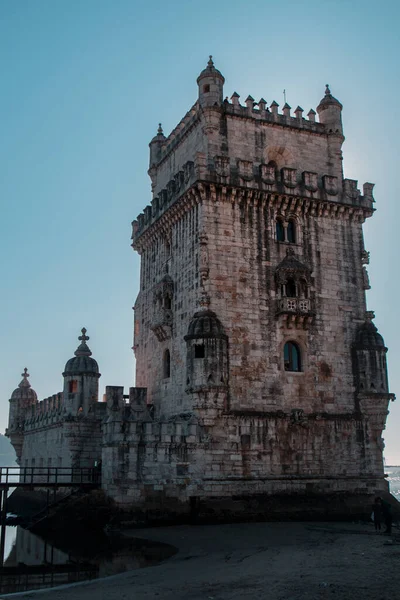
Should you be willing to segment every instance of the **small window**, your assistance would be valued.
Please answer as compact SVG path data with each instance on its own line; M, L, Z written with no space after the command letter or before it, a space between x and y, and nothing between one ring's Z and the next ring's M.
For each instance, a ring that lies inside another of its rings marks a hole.
M294 280L292 279L288 279L286 283L286 296L290 298L293 298L297 296L296 284Z
M209 93L210 91L210 86L211 85L207 84L203 86L203 93Z
M293 218L288 221L287 232L287 242L292 243L296 243L296 224Z
M282 242L286 241L285 240L285 232L282 220L281 219L277 219L276 222L276 235L277 241Z
M166 309L170 310L172 305L171 300L172 299L168 296L167 295L164 299L164 305L165 309Z
M201 359L205 357L205 348L203 344L195 344L194 347L194 358L198 358Z
M170 378L170 352L167 348L164 353L163 360L163 377L166 378Z
M73 380L69 382L69 393L77 393L78 387L78 382L75 380Z
M301 357L299 348L297 344L293 342L287 342L284 347L284 365L285 371L297 372L301 371Z

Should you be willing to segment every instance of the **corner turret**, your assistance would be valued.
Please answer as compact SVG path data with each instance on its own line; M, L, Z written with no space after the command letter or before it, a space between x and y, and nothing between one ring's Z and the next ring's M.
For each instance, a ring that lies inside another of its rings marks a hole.
M197 83L199 88L199 103L201 107L220 106L223 102L223 87L225 80L222 74L214 67L214 63L211 55L210 55L207 67L202 71L197 79Z
M326 128L328 133L338 133L343 135L343 131L341 115L343 106L337 99L333 97L328 84L326 84L325 95L323 99L320 102L317 108L317 112L319 116L319 120Z
M82 335L78 338L81 342L74 354L74 357L68 360L63 373L64 381L64 404L67 414L76 415L82 414L87 416L92 406L98 399L98 380L100 377L99 369L97 361L91 357L92 353L86 342L90 339L86 334L87 329L81 328Z
M154 136L149 145L150 149L150 158L149 165L150 169L159 162L161 157L161 153L162 147L166 139L160 122L159 125L156 136Z
M9 401L10 402L9 419L8 429L6 431L6 436L9 437L12 444L16 452L18 462L20 461L21 457L23 442L23 428L27 410L30 407L38 403L36 392L32 388L28 379L29 375L26 366L22 375L23 378L16 389L13 392Z

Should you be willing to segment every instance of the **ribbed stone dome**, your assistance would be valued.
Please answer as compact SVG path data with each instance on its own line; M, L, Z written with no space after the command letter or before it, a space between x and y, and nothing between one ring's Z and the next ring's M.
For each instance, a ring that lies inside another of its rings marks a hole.
M22 376L23 378L18 387L13 392L11 396L11 400L21 400L35 402L37 401L37 395L35 391L31 387L30 383L28 379L29 375L26 367Z
M334 97L332 95L330 91L329 85L327 83L326 87L325 94L323 98L320 102L317 108L318 113L319 112L324 109L331 105L335 105L342 109L343 105Z
M89 336L86 336L86 329L82 328L82 335L78 338L81 342L81 343L75 352L75 356L67 361L63 374L65 376L89 374L96 374L99 378L99 369L97 361L91 357L92 352L85 342L89 340Z
M214 63L212 59L212 56L210 54L209 60L207 66L200 74L197 79L197 83L198 83L205 77L217 77L221 79L223 84L225 81L225 79L219 70L218 70L214 67Z
M362 348L368 349L371 348L377 348L386 349L385 344L383 338L379 333L375 325L370 320L361 325L357 333L356 342L356 347L361 349Z
M224 329L220 321L214 312L209 310L196 312L190 323L187 334L184 339L187 340L199 338L227 338Z

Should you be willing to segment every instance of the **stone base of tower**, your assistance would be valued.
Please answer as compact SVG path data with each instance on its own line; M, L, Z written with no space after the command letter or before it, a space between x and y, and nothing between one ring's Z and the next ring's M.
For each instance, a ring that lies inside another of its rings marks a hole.
M263 482L215 482L199 490L192 490L191 495L173 485L159 486L140 485L130 492L119 489L114 497L117 505L125 512L130 514L130 520L137 524L146 524L192 522L205 523L247 521L302 520L366 520L370 518L372 504L377 495L390 499L386 480L368 479L359 482L355 490L353 482L342 480L331 481L310 479L306 480ZM400 504L392 497L392 503L397 506L395 513L400 513Z

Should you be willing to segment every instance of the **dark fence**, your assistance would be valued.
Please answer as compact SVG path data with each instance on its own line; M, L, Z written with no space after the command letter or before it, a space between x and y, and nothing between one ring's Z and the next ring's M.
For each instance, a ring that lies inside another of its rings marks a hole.
M51 467L0 467L0 486L15 487L29 486L58 487L78 486L82 485L89 486L98 486L101 481L101 472L99 468Z

